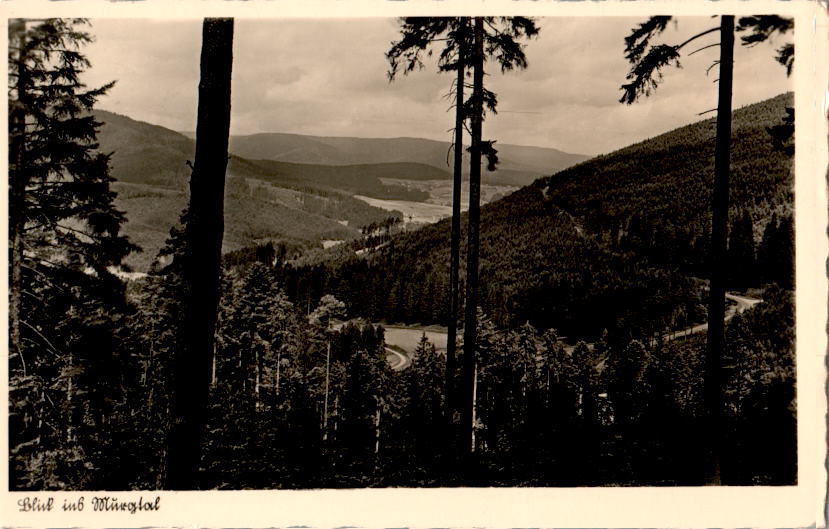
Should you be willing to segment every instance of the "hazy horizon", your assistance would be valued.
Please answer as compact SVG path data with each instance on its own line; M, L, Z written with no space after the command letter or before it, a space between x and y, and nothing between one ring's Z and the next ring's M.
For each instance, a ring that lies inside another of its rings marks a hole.
M231 137L242 137L273 134L289 135L309 137L336 138L352 138L369 140L408 139L448 142L450 138L432 138L413 136L375 136L320 134L311 134L279 130L272 130L239 134L231 132ZM642 142L670 131L670 129L636 140L629 144L623 145L606 152L596 153L588 153L565 151L556 147L542 145L522 144L499 140L497 144L543 149L555 149L570 154L592 156L607 154L634 144ZM756 101L751 101L739 106L732 109L737 110L792 91L788 90ZM676 127L682 127L710 119L712 117L694 116L697 118ZM195 129L187 130L179 130L169 129L191 138L195 138ZM107 108L96 107L97 109L115 114L120 114L138 121L143 121ZM153 125L159 124L147 122Z
M396 18L374 19L237 19L234 41L231 132L234 136L276 132L316 136L375 138L407 137L449 141L453 118L450 101L445 97L455 76L437 73L434 61L427 58L425 67L389 82L384 54L400 34ZM503 74L490 64L487 86L498 94L498 114L486 116L484 136L504 144L549 148L585 155L603 154L705 118L697 115L716 106L716 68L706 75L705 70L718 56L715 48L681 59L682 68L666 68L663 82L653 95L629 106L618 102L629 66L623 55L623 38L644 18L539 18L540 35L526 43L528 69ZM202 20L93 19L90 31L97 40L83 49L92 64L84 79L91 87L116 79L110 93L100 99L98 107L178 131L195 130ZM746 49L736 41L733 107L738 108L792 90L793 83L773 57L781 39ZM716 23L708 17L681 17L665 31L664 42L676 43ZM699 47L710 43L701 39Z

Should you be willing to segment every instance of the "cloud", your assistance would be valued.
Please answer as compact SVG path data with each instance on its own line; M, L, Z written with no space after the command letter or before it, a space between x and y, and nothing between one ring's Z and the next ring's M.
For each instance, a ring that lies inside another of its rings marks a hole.
M385 52L399 35L396 19L351 19L237 20L235 29L232 131L238 134L270 131L375 137L406 136L446 139L453 119L447 94L454 77L451 73L438 74L434 60L427 60L425 68L388 82ZM716 47L682 60L682 68L666 71L663 83L654 95L628 107L618 103L628 66L623 56L623 39L640 19L571 17L540 19L541 33L525 45L529 69L502 74L493 63L488 68L487 85L498 93L500 114L487 117L485 135L500 142L546 146L588 154L606 152L697 120L697 113L716 106L715 67L707 77L704 71L717 56ZM97 41L86 50L93 65L86 78L90 86L118 78L116 86L99 106L178 130L195 129L201 29L200 20L101 20L92 21ZM783 68L773 61L775 43L735 51L734 107L761 100L792 88ZM665 31L664 41L676 43L717 21L698 17L680 19Z

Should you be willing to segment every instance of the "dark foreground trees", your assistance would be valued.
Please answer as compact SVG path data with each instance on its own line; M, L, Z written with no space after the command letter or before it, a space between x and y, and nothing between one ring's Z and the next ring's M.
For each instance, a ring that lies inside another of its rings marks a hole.
M450 244L448 331L444 384L447 397L443 414L451 426L456 407L454 403L456 350L458 315L460 303L459 283L460 275L461 199L463 167L463 135L466 119L464 94L467 64L471 56L472 34L468 17L445 18L407 17L401 21L402 39L394 43L387 55L391 64L389 75L390 79L394 78L403 60L404 72L412 71L417 66L422 66L421 53L432 53L429 48L435 41L446 40L438 62L439 71L456 71L456 78L454 91L455 117L453 151L453 173L452 214Z
M453 382L454 377L456 325L459 307L460 247L460 198L462 130L466 119L470 122L469 210L468 215L466 270L466 288L464 326L464 344L474 344L478 301L478 273L480 226L480 185L482 156L487 156L491 171L497 165L497 156L492 141L482 140L482 127L485 107L494 113L496 109L496 95L484 87L484 68L486 60L494 60L503 72L517 68L527 68L526 60L520 40L537 35L538 29L532 19L524 17L428 18L411 17L402 20L402 39L394 44L387 55L391 63L390 78L394 77L401 65L406 72L423 65L421 56L434 42L444 40L446 44L439 57L438 66L440 71L456 71L455 163L454 167L453 214L450 248L449 340L447 354L446 390L448 395L445 416L452 421L459 411L460 424L457 451L465 454L471 447L472 423L472 387L476 360L473 347L467 346L463 357L460 385ZM472 69L472 92L467 101L463 101L464 69Z
M632 31L625 41L625 56L632 65L627 78L629 82L621 87L624 93L619 102L630 104L643 95L648 96L658 85L661 69L666 66L679 64L680 52L684 47L702 37L715 32L719 33L719 41L702 47L692 53L719 46L720 56L711 66L718 65L719 72L713 189L711 197L711 210L712 214L710 256L708 318L705 391L711 431L711 484L721 484L720 458L722 438L715 433L723 431L721 412L722 407L723 363L725 340L725 294L728 275L729 180L730 172L733 65L733 52L735 36L735 16L723 14L720 18L719 28L713 26L677 45L652 44L651 40L664 31L672 17L666 16L652 17ZM775 16L741 17L739 31L754 31L743 38L743 44L749 45L766 40L775 32L785 33L793 27L791 21ZM778 61L785 65L790 74L794 47L785 44L778 52Z
M527 68L526 58L519 40L537 35L538 29L532 19L521 17L502 17L498 19L485 17L475 17L473 29L473 48L471 60L473 71L472 93L469 101L470 113L470 159L466 293L464 313L464 355L462 361L460 392L460 421L459 452L464 455L473 448L473 422L475 373L478 360L476 351L477 333L477 315L479 295L480 190L482 156L487 156L490 169L494 169L497 159L493 142L482 140L482 130L485 106L495 113L495 95L484 89L485 64L488 59L494 59L503 72L517 68Z
M116 440L101 435L122 401L119 385L117 331L126 310L123 285L112 273L126 255L135 248L119 232L124 216L112 206L115 194L110 191L109 157L97 151L95 139L99 124L89 113L96 100L113 84L90 90L78 80L88 63L79 49L91 39L81 19L50 19L34 21L19 19L9 21L9 233L10 305L9 378L10 488L46 488L93 486L99 476L92 471L104 457L118 451Z
M704 337L700 335L668 341L623 341L568 344L552 331L540 332L530 325L502 328L480 314L477 345L481 360L476 376L474 448L466 475L458 476L441 459L445 438L441 426L443 357L427 340L419 341L408 368L395 372L389 366L383 328L355 319L327 332L284 295L278 270L260 262L224 269L214 374L210 391L208 421L197 486L204 489L412 486L460 486L701 485L704 481L702 439ZM730 321L726 358L732 367L725 381L728 437L737 449L726 454L731 463L723 479L732 484L786 484L795 479L792 293L771 286L763 295L765 301ZM173 351L165 337L176 322L147 316L135 319L135 339L154 340L154 358L150 373L162 374ZM164 384L153 382L128 388L135 400L162 410L170 396ZM143 283L136 285L148 307L159 307L166 294ZM157 438L145 434L139 460L153 462L153 450L164 450ZM152 483L156 464L130 468L135 484ZM327 392L329 401L328 438L324 440L323 416Z
M190 203L185 217L182 275L183 289L182 340L173 360L172 424L167 455L167 489L196 489L196 480L213 359L214 337L218 306L222 239L224 226L223 209L225 172L228 158L228 141L230 118L230 88L232 64L233 19L204 19L195 161L190 183Z

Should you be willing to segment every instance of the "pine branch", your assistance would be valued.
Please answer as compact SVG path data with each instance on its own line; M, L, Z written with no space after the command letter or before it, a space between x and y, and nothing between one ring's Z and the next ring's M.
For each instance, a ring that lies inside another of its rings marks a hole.
M625 57L629 62L634 63L638 62L649 45L651 39L663 32L672 17L668 16L656 16L650 18L633 30L631 34L625 38Z
M641 60L634 64L626 78L631 82L622 85L623 95L619 101L630 105L643 95L647 96L657 87L662 78L660 71L665 66L672 65L679 67L679 55L677 47L663 44L652 47L647 54Z
M721 27L713 27L703 31L691 37L675 47L677 51L682 48L686 45L692 42L701 37L711 33L719 31Z
M707 76L711 69L720 63L720 61L719 60L715 60L705 71L706 75Z
M708 49L714 47L720 46L720 43L714 43L709 45L708 45L693 51L688 54L690 56L695 54L706 49Z
M41 333L24 319L20 319L20 323L26 326L40 337L47 344L51 351L54 355L60 357L64 355Z

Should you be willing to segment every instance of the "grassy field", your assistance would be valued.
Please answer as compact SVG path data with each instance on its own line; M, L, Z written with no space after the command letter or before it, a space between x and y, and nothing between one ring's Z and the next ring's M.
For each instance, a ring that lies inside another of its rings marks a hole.
M425 202L432 204L447 206L451 206L453 184L451 180L419 180L393 179L381 178L380 180L385 184L395 184L402 185L408 189L413 189L429 193L429 197ZM497 185L481 184L481 199L482 203L490 202L515 191L519 187L506 185ZM468 180L462 181L462 188L461 193L465 201L468 196ZM463 211L467 209L465 202L462 206Z
M419 326L409 327L385 326L384 324L386 344L391 347L395 346L410 354L415 350L424 333L429 341L434 344L437 350L441 351L445 351L447 346L447 335L446 330L435 326L423 327Z
M452 215L451 207L429 203L397 200L384 200L358 195L354 197L366 202L372 206L377 207L391 211L398 211L403 214L404 221L408 222L423 223L433 223Z

